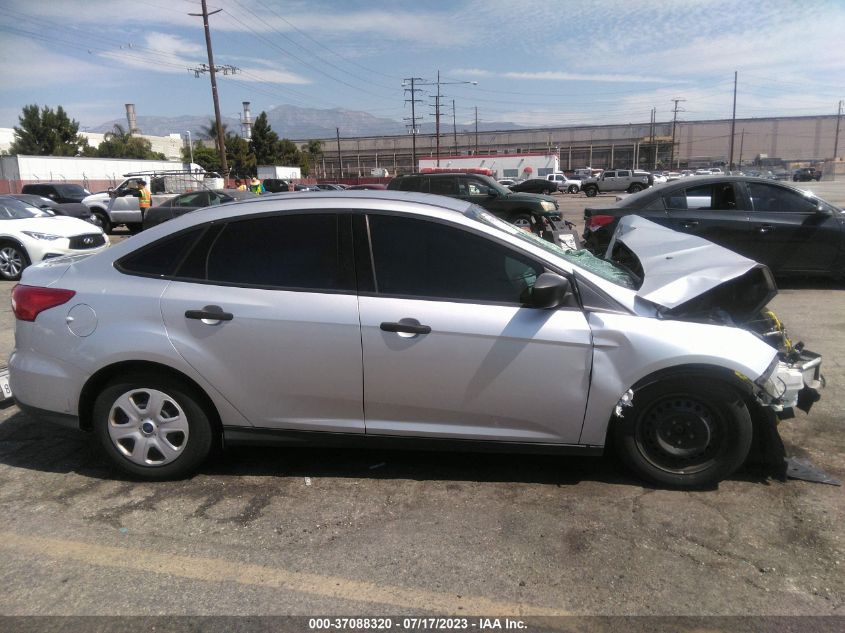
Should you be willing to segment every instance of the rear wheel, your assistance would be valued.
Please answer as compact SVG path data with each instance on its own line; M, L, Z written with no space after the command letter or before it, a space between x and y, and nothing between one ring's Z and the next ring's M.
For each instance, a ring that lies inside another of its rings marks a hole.
M29 265L30 261L24 249L15 243L5 242L0 245L0 278L9 281L16 281L20 279L23 269Z
M633 183L635 184L630 185L629 190L630 193L636 193L643 190L643 185L637 183Z
M532 220L532 216L527 213L522 213L514 215L510 218L510 222L520 228L528 230L532 230L533 225Z
M164 480L184 477L193 473L210 453L213 443L213 429L208 416L193 389L178 380L159 378L148 372L140 372L119 378L107 385L96 399L93 410L93 427L101 446L111 461L124 471L148 480Z
M623 412L623 417L615 421L614 434L615 445L622 459L640 476L658 484L678 488L696 488L714 485L735 471L747 457L752 441L752 422L747 407L735 390L726 384L703 376L688 376L667 379L635 391L633 407Z

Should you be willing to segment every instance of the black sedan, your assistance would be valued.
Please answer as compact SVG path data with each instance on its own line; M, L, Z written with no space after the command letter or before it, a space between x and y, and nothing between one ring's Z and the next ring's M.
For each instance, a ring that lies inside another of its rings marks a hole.
M48 211L56 215L63 215L80 219L87 221L97 226L101 226L101 222L90 210L86 205L76 202L58 203L48 198L39 195L31 194L5 194L37 208Z
M706 177L702 176L667 183L627 197L611 207L585 208L585 247L600 255L605 253L619 219L626 215L638 215L678 231L693 234L728 248L751 259L766 264L775 275L822 275L840 277L845 275L845 211L799 189L767 179L723 176Z
M189 212L202 208L251 197L257 195L249 191L242 191L234 189L218 189L216 190L199 190L178 195L157 206L147 210L143 218L143 226L144 230Z
M533 179L528 179L508 187L513 191L518 192L546 194L551 194L558 191L557 183L545 179L535 178Z

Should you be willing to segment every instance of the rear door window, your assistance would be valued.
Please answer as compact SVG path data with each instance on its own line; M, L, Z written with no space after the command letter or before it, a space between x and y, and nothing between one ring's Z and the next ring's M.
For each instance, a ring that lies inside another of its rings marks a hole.
M796 213L815 213L818 205L817 200L787 188L763 183L750 182L746 185L751 201L752 209L757 212Z
M737 199L734 185L730 183L716 183L696 186L671 192L664 197L664 202L669 209L694 209L731 211L737 209Z

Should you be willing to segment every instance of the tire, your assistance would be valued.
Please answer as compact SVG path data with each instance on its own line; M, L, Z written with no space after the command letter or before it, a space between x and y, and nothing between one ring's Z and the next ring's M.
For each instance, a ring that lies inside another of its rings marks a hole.
M643 185L636 183L632 184L631 184L628 190L631 193L636 193L643 190L644 189Z
M93 409L93 429L102 449L113 464L128 473L147 480L179 479L194 473L210 453L214 442L214 432L209 417L192 388L178 380L157 377L150 372L137 372L115 379L104 388L95 401Z
M532 230L533 228L532 218L531 214L525 213L518 213L510 217L509 221L513 224L520 228L525 229Z
M598 191L595 187L587 187L583 189L583 190L587 197L594 197L597 195Z
M107 235L111 233L112 226L109 217L107 213L101 210L92 210L93 214L100 220L101 224L101 228L103 232Z
M13 242L4 242L0 244L0 279L8 281L17 281L20 279L22 272L31 262L24 248Z
M623 417L614 420L614 444L622 460L641 477L662 486L689 489L713 486L736 470L745 460L751 447L753 428L749 411L737 392L725 383L699 374L668 378L635 391L633 406L623 412Z
M573 194L578 193L579 189L577 185L569 185L568 189L567 190L568 193Z
M127 223L126 226L130 234L134 235L142 231L143 227L141 223Z

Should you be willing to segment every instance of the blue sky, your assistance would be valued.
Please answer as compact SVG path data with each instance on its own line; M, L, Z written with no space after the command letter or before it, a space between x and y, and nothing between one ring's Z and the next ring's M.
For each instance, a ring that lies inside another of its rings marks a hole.
M471 121L477 106L480 120L539 125L647 122L654 106L659 121L671 120L672 98L682 98L680 119L730 118L734 70L739 72L737 117L835 113L839 99L845 98L845 0L664 0L548 1L540 3L488 0L358 2L350 1L209 0L209 10L223 9L210 18L215 63L236 65L242 72L218 78L222 115L238 116L242 101L251 101L253 113L279 105L357 110L398 120L411 115L402 86L403 78L414 76L431 81L441 72L444 111L450 119L453 98L459 124ZM207 61L201 18L187 15L200 12L200 0L0 0L0 127L14 126L24 104L61 105L85 128L124 116L124 103L134 102L139 116L211 115L213 111L208 76L196 78L187 69ZM428 116L431 86L419 111Z

